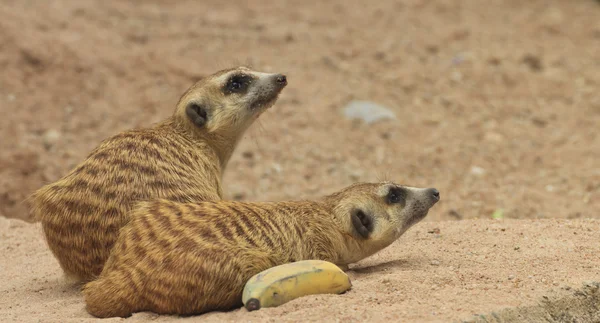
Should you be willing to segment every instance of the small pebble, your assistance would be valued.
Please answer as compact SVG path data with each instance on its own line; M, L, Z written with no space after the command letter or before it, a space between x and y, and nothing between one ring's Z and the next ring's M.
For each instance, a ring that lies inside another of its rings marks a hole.
M236 192L238 193L234 193L232 197L234 201L235 200L238 201L242 200L246 197L245 193L241 192Z
M435 266L439 266L440 265L440 261L438 260L432 260L431 263L431 265Z
M44 146L48 149L52 146L58 141L61 136L60 132L56 131L58 130L51 129L44 133L43 138L42 138Z
M448 215L460 220L460 219L464 218L463 217L458 211L454 209L451 209L448 211Z
M477 166L473 166L470 171L472 175L480 176L486 173L485 169L482 168Z
M504 137L500 134L495 132L486 132L484 136L484 140L489 142L500 143L504 141Z
M357 101L355 100L346 105L343 112L345 116L349 119L359 119L363 121L368 124L370 124L380 120L389 119L396 119L395 115L390 109L369 101Z
M536 56L529 54L528 54L523 57L522 62L527 65L528 65L531 70L537 72L543 70L543 65L541 61L541 59Z
M460 54L455 56L452 59L452 64L454 65L458 65L462 64L465 60L465 58L461 55Z

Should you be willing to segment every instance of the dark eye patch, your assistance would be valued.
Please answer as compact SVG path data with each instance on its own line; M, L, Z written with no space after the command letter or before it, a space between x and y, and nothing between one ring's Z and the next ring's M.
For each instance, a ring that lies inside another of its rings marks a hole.
M245 74L233 74L228 80L224 87L223 91L226 95L234 93L245 93L248 89L249 85L253 82L253 77Z
M404 204L406 199L406 194L405 190L399 187L391 187L386 197L386 199L388 204Z
M373 221L373 217L361 210L354 210L351 215L352 224L356 231L360 236L364 238L368 238L374 227Z

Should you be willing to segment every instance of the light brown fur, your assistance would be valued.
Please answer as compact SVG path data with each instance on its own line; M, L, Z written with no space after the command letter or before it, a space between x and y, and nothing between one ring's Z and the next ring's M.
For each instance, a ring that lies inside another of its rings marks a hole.
M301 260L318 259L332 262L342 267L368 257L389 245L402 235L407 229L425 217L428 211L439 199L438 190L403 187L389 182L377 183L357 183L317 201L260 202L213 201L196 204L156 200L142 203L134 209L131 222L124 227L100 277L84 286L83 292L88 311L98 317L128 316L137 311L151 311L162 314L198 314L215 310L229 310L240 306L243 288L248 279L254 275L273 266ZM390 202L389 196L392 191L404 194L399 202ZM362 213L362 222L353 222L353 216ZM361 229L364 223L369 229L365 231Z
M275 102L279 93L288 83L282 75L259 73L242 67L220 71L207 77L190 87L180 99L172 116L161 122L148 128L126 131L105 140L89 154L87 158L61 179L38 190L31 197L33 214L42 224L43 231L50 248L68 277L78 281L89 281L99 275L122 226L128 221L128 212L136 201L160 198L181 202L197 202L223 199L221 181L224 170L240 138L255 119ZM249 75L253 78L244 92L227 92L226 87L236 75ZM188 111L190 104L195 104L198 114L191 118Z

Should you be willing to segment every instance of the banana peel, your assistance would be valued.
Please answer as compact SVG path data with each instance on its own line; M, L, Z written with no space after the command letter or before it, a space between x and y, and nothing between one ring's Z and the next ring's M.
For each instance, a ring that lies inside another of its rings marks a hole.
M259 273L250 278L244 287L242 299L244 306L248 311L252 311L267 307L275 307L300 297L308 295L323 294L340 294L349 290L352 285L349 277L341 268L330 262L318 260L303 260L273 267Z

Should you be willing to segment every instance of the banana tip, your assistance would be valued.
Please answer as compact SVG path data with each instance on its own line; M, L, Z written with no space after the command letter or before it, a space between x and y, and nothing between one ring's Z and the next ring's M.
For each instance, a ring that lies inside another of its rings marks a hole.
M245 306L248 311L252 311L260 309L260 302L259 300L255 298L250 298L252 299L249 299L245 305Z

